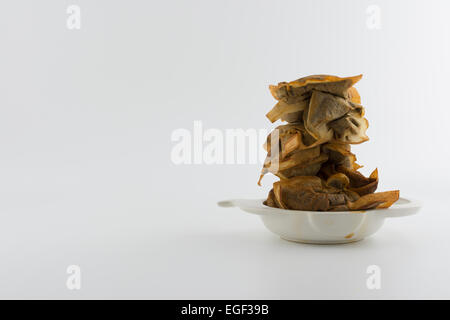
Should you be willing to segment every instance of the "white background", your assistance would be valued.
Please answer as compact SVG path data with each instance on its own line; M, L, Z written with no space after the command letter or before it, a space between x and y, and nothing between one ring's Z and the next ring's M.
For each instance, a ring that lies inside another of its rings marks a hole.
M287 298L450 298L449 162L449 144L450 2L446 1L184 1L86 1L6 1L0 3L0 298ZM231 198L264 198L270 188L271 177L257 187L260 164L232 165L175 165L171 160L171 133L178 128L193 129L193 120L201 120L205 128L271 128L264 114L275 104L267 85L320 73L348 76L364 73L358 86L369 123L369 142L353 148L365 174L378 166L381 180L379 190L401 189L401 194L421 200L425 205L418 216L388 220L376 235L359 243L335 246L302 245L283 241L266 230L258 218L234 209L217 208L216 201ZM66 267L73 264L81 266L83 287L78 292L66 289ZM373 263L382 269L382 289L366 289L366 268ZM81 30L66 29L66 8L73 3L81 7ZM381 30L367 29L367 6L376 4L381 8Z

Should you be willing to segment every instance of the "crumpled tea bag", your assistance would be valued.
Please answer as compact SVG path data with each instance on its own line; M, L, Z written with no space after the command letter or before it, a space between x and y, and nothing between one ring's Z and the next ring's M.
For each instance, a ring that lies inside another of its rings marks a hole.
M356 157L351 151L351 144L358 144L368 140L366 133L368 122L364 115L365 111L361 103L360 95L353 85L361 79L362 75L344 78L328 75L313 75L290 82L282 82L275 86L269 86L272 95L279 101L266 115L272 123L280 119L289 123L277 127L268 137L264 147L268 154L264 164L258 184L260 184L262 177L269 172L279 177L280 181L274 183L265 204L269 206L287 209L331 211L352 210L364 210L376 208L387 208L399 198L399 190L374 193L378 185L378 172L376 168L368 178L357 171L361 166L356 163Z

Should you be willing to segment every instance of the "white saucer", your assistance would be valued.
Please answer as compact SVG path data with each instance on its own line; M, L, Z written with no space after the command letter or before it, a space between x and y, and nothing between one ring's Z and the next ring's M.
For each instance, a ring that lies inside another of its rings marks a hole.
M224 201L219 202L218 205L222 207L238 207L242 210L251 213L259 215L267 228L285 240L305 243L322 244L334 244L347 243L361 240L373 234L380 229L383 224L385 218L394 217L401 217L416 214L419 210L421 206L419 202L414 200L401 198L389 208L363 211L345 211L333 212L311 211L289 210L269 207L263 204L263 200L248 200L240 199Z

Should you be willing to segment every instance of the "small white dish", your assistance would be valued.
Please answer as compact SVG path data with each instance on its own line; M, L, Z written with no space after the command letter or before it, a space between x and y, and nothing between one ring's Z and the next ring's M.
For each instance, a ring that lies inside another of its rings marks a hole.
M222 207L238 207L242 210L251 213L259 215L267 229L276 234L285 240L297 242L316 244L339 244L353 242L361 240L373 234L379 230L383 224L385 218L394 217L401 217L416 214L419 210L421 206L419 202L414 200L401 198L389 208L363 211L342 211L334 212L312 211L289 210L269 207L263 204L263 200L248 200L240 199L224 201L219 202L218 205Z

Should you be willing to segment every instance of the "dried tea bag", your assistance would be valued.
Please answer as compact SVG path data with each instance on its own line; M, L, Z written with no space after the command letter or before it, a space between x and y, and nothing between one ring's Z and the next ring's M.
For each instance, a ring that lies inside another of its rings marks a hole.
M265 204L273 207L296 210L338 211L345 210L363 210L390 207L399 197L399 190L375 193L378 185L378 169L374 170L368 178L357 171L361 166L356 163L356 157L351 151L350 145L361 143L368 140L366 133L368 122L364 117L364 109L361 105L361 98L358 92L353 86L362 76L342 78L328 75L313 75L290 82L282 82L275 86L270 86L271 93L278 101L275 107L266 115L272 123L280 119L290 123L278 127L268 136L265 147L268 154L261 173L259 185L263 176L269 172L279 177L280 181L274 183Z
M275 99L283 101L287 103L292 103L304 100L308 98L312 90L322 91L345 98L349 98L349 89L362 78L362 75L351 77L341 78L336 76L326 75L314 75L310 76L307 76L291 82L282 82L277 85L268 86Z

